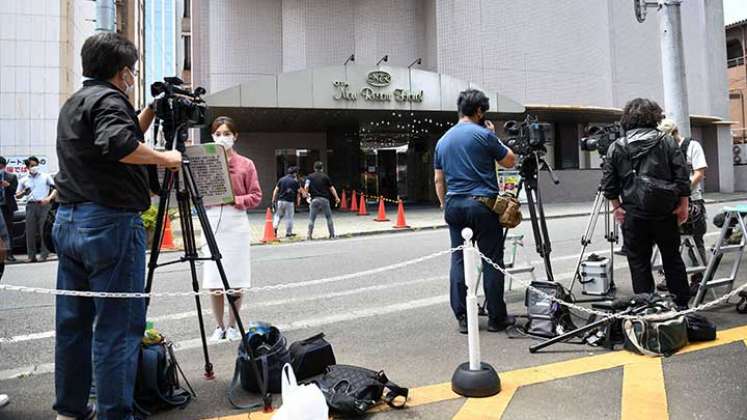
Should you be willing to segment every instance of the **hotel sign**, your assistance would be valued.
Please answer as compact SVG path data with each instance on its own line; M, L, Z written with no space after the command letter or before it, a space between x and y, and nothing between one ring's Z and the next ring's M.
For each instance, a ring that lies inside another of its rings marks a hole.
M367 102L390 102L394 101L400 103L410 102L411 103L421 103L423 100L423 91L412 91L409 89L397 88L390 91L381 89L390 86L392 80L390 73L382 70L376 70L368 73L366 80L367 86L360 88L351 87L350 83L346 81L333 81L332 83L335 89L335 93L333 99L337 101L349 101L354 102L360 99Z

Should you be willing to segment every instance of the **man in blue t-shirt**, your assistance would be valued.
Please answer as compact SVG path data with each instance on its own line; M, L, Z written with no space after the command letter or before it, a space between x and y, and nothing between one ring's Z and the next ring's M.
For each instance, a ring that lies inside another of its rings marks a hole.
M459 122L444 134L436 145L434 161L436 192L441 205L445 210L445 219L449 227L452 248L464 243L460 232L466 227L471 228L478 247L487 257L503 266L503 232L498 215L479 200L485 198L494 199L499 193L495 162L504 167L513 167L517 157L496 137L493 123L484 119L489 107L489 101L485 94L478 90L470 89L460 93L457 103L459 112ZM514 322L514 318L508 315L503 297L504 289L504 274L487 264L483 264L483 285L487 301L487 309L489 317L488 330L494 332L501 331ZM466 291L463 254L459 251L452 253L450 276L450 300L452 309L458 321L460 333L467 334L466 307Z
M276 234L279 225L282 219L286 216L286 237L290 238L295 236L293 230L295 207L300 204L300 185L298 179L298 167L292 166L287 169L287 175L281 178L278 182L273 192L272 202L276 204L276 209L273 221L273 226Z

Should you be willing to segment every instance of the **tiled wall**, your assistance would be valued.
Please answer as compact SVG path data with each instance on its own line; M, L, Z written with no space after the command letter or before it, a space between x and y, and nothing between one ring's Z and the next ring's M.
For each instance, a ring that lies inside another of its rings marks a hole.
M62 103L80 83L80 62L79 51L85 36L93 32L94 2L80 0L25 0L3 2L0 12L0 91L0 154L7 156L36 154L48 156L50 170L55 171L57 166L55 150L57 114Z

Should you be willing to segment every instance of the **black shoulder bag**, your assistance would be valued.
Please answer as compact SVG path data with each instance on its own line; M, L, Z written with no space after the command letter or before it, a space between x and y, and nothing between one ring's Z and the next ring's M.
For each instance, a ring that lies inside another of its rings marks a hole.
M329 367L324 375L312 381L319 387L324 395L329 407L339 414L345 416L362 416L369 409L383 399L390 407L398 409L404 407L409 394L409 390L392 383L382 371L378 372L364 368L346 365L335 365ZM385 388L390 391L384 395ZM395 402L400 398L402 402Z

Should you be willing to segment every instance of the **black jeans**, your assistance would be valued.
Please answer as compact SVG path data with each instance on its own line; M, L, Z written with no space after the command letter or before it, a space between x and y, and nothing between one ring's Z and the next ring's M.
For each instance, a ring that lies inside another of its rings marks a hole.
M640 218L628 213L622 226L624 243L627 253L634 293L654 293L654 281L651 263L654 243L658 246L660 252L668 290L675 295L675 302L682 306L687 305L690 297L685 265L680 254L680 232L674 215L663 220L656 220Z
M693 226L693 238L696 245L697 251L703 262L707 267L708 261L704 243L704 236L707 230L707 216L705 206L703 200L693 200L693 204L700 207L703 217L700 222ZM692 282L700 282L703 277L703 273L696 273L691 276ZM690 259L693 264L697 264L697 259L692 249L690 249L688 253Z
M474 235L474 239L481 252L503 267L503 229L499 222L498 216L484 205L470 197L462 196L447 197L445 209L445 219L449 226L451 242L451 247L456 247L465 243L460 233L466 227L472 228ZM483 261L483 286L487 302L487 310L490 318L500 321L506 318L507 312L504 300L504 274ZM455 316L459 318L466 315L466 289L464 273L464 263L462 250L451 254L450 283L450 303Z

